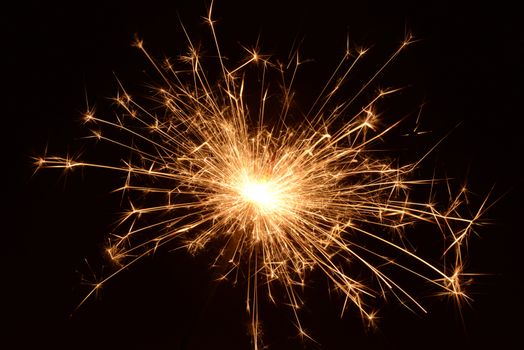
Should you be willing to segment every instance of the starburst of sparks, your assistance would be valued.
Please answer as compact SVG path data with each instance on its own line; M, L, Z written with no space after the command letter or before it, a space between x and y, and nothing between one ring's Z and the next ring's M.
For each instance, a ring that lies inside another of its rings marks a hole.
M44 156L36 159L37 167L70 169L78 167L92 167L123 173L126 181L117 190L127 194L131 206L120 219L120 233L112 236L106 253L121 267L93 287L82 303L102 285L128 266L172 240L196 254L209 244L217 248L214 263L223 267L221 278L246 282L246 306L249 314L254 349L261 345L259 301L261 293L272 301L284 300L291 306L299 334L308 337L297 312L304 303L301 291L312 269L321 271L344 300L342 312L353 304L365 320L373 321L376 312L370 305L374 297L392 295L409 307L425 311L421 303L394 278L400 272L422 279L459 302L468 298L463 289L464 245L486 207L486 199L474 213L463 209L468 193L463 187L444 208L433 202L431 192L437 187L438 179L414 179L414 171L425 156L414 163L399 166L371 148L399 123L382 128L375 110L376 102L397 90L380 90L360 111L349 118L349 107L380 73L413 40L409 36L352 98L334 105L334 96L366 52L348 50L301 123L287 123L292 104L295 75L301 62L297 51L287 66L275 63L255 49L246 50L249 56L235 67L229 67L220 50L210 8L207 20L217 52L220 77L211 82L199 52L188 36L189 49L176 65L168 60L162 63L152 58L138 39L135 44L156 69L163 82L153 93L156 108L146 108L122 88L115 100L121 111L114 120L100 117L91 109L84 116L84 122L92 129L92 137L130 152L131 156L119 164L86 163L71 157ZM420 222L433 224L443 245L442 262L432 262L419 255L406 237L405 230ZM429 200L420 202L410 199L413 188L430 187ZM276 95L269 84L272 71L280 76L282 89ZM247 70L256 66L258 86L253 89ZM256 107L246 102L246 94L259 96ZM276 284L282 287L284 295L273 292ZM277 113L268 106L280 103ZM357 265L360 273L351 274ZM136 204L137 193L143 200Z

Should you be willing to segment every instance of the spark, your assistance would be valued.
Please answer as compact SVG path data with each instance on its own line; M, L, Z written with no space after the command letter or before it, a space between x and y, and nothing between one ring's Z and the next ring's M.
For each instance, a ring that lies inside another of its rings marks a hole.
M440 293L461 300L468 298L462 285L465 243L487 207L486 200L473 215L462 214L468 201L466 190L450 197L449 206L434 203L433 196L439 183L449 184L447 180L415 178L415 170L427 154L414 163L396 166L397 162L373 150L373 146L397 126L398 122L384 126L376 107L377 102L398 90L381 90L353 116L348 115L355 101L402 51L414 41L409 35L351 98L337 105L335 98L367 50L347 51L301 122L291 122L288 117L293 109L294 81L301 62L297 51L287 65L274 63L268 55L261 54L258 45L252 49L242 48L248 55L239 65L230 68L221 52L210 7L207 20L218 56L216 60L221 76L214 81L209 77L201 55L184 28L189 44L188 53L180 56L178 63L157 61L146 51L143 41L137 39L135 45L151 63L163 81L151 97L156 106L150 109L130 95L122 85L115 102L120 111L115 120L99 116L92 108L82 117L94 138L131 153L130 158L112 164L90 163L71 157L44 156L35 159L36 168L63 168L91 167L124 174L124 184L116 190L128 195L129 208L120 219L120 233L112 235L106 253L119 266L112 274L97 282L81 304L121 271L169 242L175 241L194 255L212 242L218 242L214 264L223 266L222 279L246 282L246 309L250 316L253 348L260 349L262 342L259 300L263 296L276 303L282 301L291 306L299 337L312 339L301 324L298 310L305 304L300 290L308 283L308 274L314 269L321 271L343 299L342 314L353 305L370 324L379 317L371 302L378 297L393 296L406 306L426 312L422 304L394 277L402 273L409 274L438 289ZM419 255L406 234L417 223L432 224L444 247L441 263ZM415 201L412 194L430 187L428 202ZM276 94L269 84L276 72L283 90ZM284 295L276 295L273 286L283 286ZM247 102L247 97L259 96L258 103ZM252 68L256 68L255 79L249 80ZM366 271L368 278L360 274L352 271Z
M249 179L248 178L243 180L243 182L239 191L245 201L254 203L258 208L266 213L273 211L279 210L279 201L278 193L271 188L272 184L265 181L260 181Z

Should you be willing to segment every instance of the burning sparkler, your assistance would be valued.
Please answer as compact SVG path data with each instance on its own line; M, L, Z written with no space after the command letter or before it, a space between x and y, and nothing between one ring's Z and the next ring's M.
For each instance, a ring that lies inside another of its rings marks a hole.
M121 110L115 121L108 120L89 110L84 116L85 123L92 128L92 137L129 151L133 155L119 164L103 164L84 162L68 157L44 157L37 159L37 167L70 169L77 167L92 167L119 172L126 175L124 183L118 190L128 194L130 208L121 219L122 232L112 237L106 253L121 267L94 286L82 303L104 283L127 267L170 241L177 240L193 254L213 241L221 243L213 263L223 266L222 278L237 281L243 277L247 281L246 306L250 316L254 349L260 346L259 298L261 292L272 301L284 300L291 306L300 335L308 337L300 321L298 310L303 304L300 291L307 281L309 271L315 269L324 273L335 290L345 297L342 312L354 305L366 320L373 321L376 312L367 306L373 296L393 295L407 305L425 311L422 305L391 276L400 271L422 279L459 301L467 298L462 288L464 244L485 209L485 201L474 215L466 216L460 213L468 191L462 189L444 210L430 200L421 203L410 199L412 187L428 186L432 191L438 181L434 179L413 179L413 171L424 157L415 163L400 166L371 152L370 147L398 124L380 128L374 108L376 102L396 90L382 90L352 117L348 119L349 107L380 73L413 39L407 38L351 100L335 105L334 96L365 53L365 49L346 53L300 124L285 122L292 108L293 82L301 61L297 52L288 66L277 65L254 49L248 51L248 58L236 67L228 67L221 53L210 8L207 19L217 52L221 76L216 82L210 81L201 62L201 55L188 36L189 50L176 65L167 60L162 64L151 57L140 40L135 43L155 68L164 82L151 98L158 103L157 108L148 109L131 97L123 87L115 100ZM406 228L417 222L431 223L437 228L445 246L442 264L427 261L408 244L404 234ZM275 113L276 100L268 82L275 71L282 77L281 108ZM254 91L246 70L255 64L258 68L258 86ZM359 266L371 276L365 280L349 273L350 266ZM155 198L148 204L135 205L135 193ZM260 96L257 107L246 103L246 94ZM284 296L276 296L272 288L276 284L283 286ZM118 130L115 136L106 133L103 128ZM269 108L277 117L267 118Z

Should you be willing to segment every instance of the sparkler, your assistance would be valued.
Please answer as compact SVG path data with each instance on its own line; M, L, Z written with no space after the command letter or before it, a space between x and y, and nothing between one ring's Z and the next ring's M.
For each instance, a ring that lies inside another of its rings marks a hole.
M464 187L443 209L431 199L439 181L435 179L414 179L414 171L426 155L414 163L398 166L370 148L399 123L381 128L375 106L378 101L397 90L381 90L350 119L348 111L357 98L396 56L413 41L409 36L352 98L335 105L334 96L367 51L348 50L301 122L287 122L292 109L293 85L301 61L297 51L286 67L275 63L255 49L246 49L247 59L231 68L221 54L210 7L207 20L218 56L220 76L214 83L206 73L201 54L188 35L188 52L175 64L168 60L160 62L151 57L140 39L134 43L155 68L163 81L162 87L154 88L155 108L147 108L129 95L123 86L115 101L121 110L115 120L99 117L92 109L85 113L84 122L92 129L92 137L131 152L131 156L119 164L104 164L85 162L69 157L44 156L36 160L37 167L70 169L80 167L93 167L125 174L125 181L118 190L128 195L130 205L120 221L121 232L111 237L106 253L120 268L93 287L81 304L106 282L135 262L173 240L195 254L207 246L217 247L213 264L222 266L221 279L246 280L246 307L249 314L254 350L261 345L259 300L262 294L274 302L284 301L290 305L300 335L309 338L300 320L298 311L304 302L300 293L312 269L320 270L344 299L342 313L352 305L358 309L364 319L373 322L376 312L368 305L374 297L392 295L410 308L426 309L393 277L401 272L420 278L460 302L468 298L464 292L463 251L466 241L487 206L485 200L476 212L467 216L461 213L468 194ZM444 247L441 263L431 262L418 254L406 239L405 230L420 222L430 223L435 227ZM413 188L430 188L428 202L410 200ZM275 71L281 78L281 91L277 98L269 83ZM252 66L258 67L256 89L248 78ZM367 279L350 272L356 266L369 273ZM286 292L279 296L273 291L277 283ZM254 95L260 97L254 106L245 101ZM135 204L137 195L150 200Z

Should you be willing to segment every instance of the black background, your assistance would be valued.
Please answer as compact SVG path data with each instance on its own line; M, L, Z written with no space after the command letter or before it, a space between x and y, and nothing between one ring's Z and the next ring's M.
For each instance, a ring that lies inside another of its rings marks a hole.
M175 56L184 52L186 45L179 24L178 14L195 39L209 45L209 35L202 19L207 7L203 1L98 2L94 1L63 3L28 1L16 8L2 10L3 60L2 146L3 202L1 284L2 321L0 347L10 349L47 345L71 348L185 349L244 349L250 346L241 288L213 282L205 256L190 257L184 252L162 252L143 260L108 283L98 296L70 315L87 290L79 277L91 274L83 258L87 258L95 275L105 272L98 257L106 233L112 229L121 198L108 192L119 185L120 179L98 171L77 171L65 178L60 171L44 170L33 176L32 156L42 155L47 145L49 154L63 154L83 148L77 138L86 134L78 118L86 108L85 95L101 111L111 113L110 97L118 91L113 72L130 88L142 87L151 71L145 59L129 44L137 33L155 56ZM522 62L523 38L516 11L499 2L491 5L458 5L445 1L386 4L375 2L311 2L274 0L257 2L223 1L216 5L217 31L226 55L239 60L240 45L253 46L259 34L262 51L285 58L294 40L304 38L303 54L316 60L301 80L304 91L323 82L343 51L348 31L353 43L371 47L376 54L363 67L374 68L402 39L408 29L421 41L405 52L373 86L409 86L408 100L415 110L425 100L424 119L433 132L423 145L430 144L461 123L429 160L429 170L442 169L460 182L467 179L471 190L483 196L495 185L493 199L504 196L485 216L494 224L482 228L471 240L468 271L484 273L470 289L474 302L462 310L464 323L450 301L422 298L431 313L418 316L393 303L381 309L378 331L367 331L352 309L340 320L340 300L331 300L326 290L311 292L303 315L306 327L325 349L353 349L514 348L520 343L518 331L522 329L521 244L522 222L522 147L520 69ZM315 345L296 340L287 308L266 307L261 314L266 332L265 343L273 349L311 348Z

